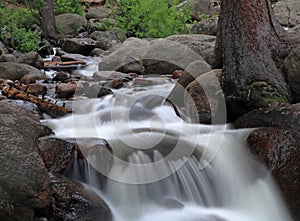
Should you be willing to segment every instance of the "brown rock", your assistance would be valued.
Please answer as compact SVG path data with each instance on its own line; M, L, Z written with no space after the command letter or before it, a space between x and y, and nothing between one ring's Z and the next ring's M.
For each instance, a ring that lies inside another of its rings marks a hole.
M300 133L292 129L280 128L264 128L262 129L258 129L250 134L247 140L251 152L262 162L264 162L271 172L278 184L295 219L296 220L300 220L300 200L299 196L300 188Z
M184 72L183 70L175 70L172 74L172 78L175 79L179 79L183 76Z
M75 93L76 90L80 90L82 89L82 85L79 83L71 82L69 83L61 83L56 86L56 92L59 98L68 98L72 97Z
M64 171L71 161L73 157L73 155L75 148L75 144L73 143L67 142L67 141L55 138L47 138L45 139L40 139L39 141L39 145L40 155L42 158L47 169L51 171L51 172L55 172L60 173Z
M20 87L19 89L23 91L38 97L40 95L45 96L47 93L47 87L41 84L28 84L30 85L25 85Z

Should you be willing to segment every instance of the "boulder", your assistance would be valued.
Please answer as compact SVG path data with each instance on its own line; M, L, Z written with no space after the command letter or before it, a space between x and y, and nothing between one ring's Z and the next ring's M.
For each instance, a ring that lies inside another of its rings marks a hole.
M88 38L65 38L62 47L62 49L65 51L69 53L81 54L86 56L90 54L90 53L95 47L95 43L92 39Z
M141 62L142 58L142 57L146 52L148 49L150 44L149 41L143 39L133 38L129 38L116 50L113 52L102 61L99 65L99 70L102 71L120 71L130 73L128 72L133 72L143 74L144 72L144 67Z
M281 190L289 208L295 220L300 220L300 200L299 196L300 188L300 140L300 132L292 129L282 128L262 128L254 131L248 136L247 142L251 151L257 159L265 164L277 182Z
M200 59L203 60L201 56L205 56L211 63L213 59L213 47L215 38L214 36L200 35L178 35L176 36L172 36L165 39L156 39L151 41L143 40L145 39L131 38L127 39L119 48L106 57L104 59L99 65L99 70L104 71L112 71L116 70L128 73L151 74L158 75L171 74L176 70L184 70L193 62ZM210 55L206 54L209 50Z
M104 50L108 50L110 48L118 44L123 42L126 38L121 32L115 31L93 31L95 32L91 33L90 38L91 38L96 41L96 47L100 48Z
M45 79L46 77L41 71L29 65L25 64L16 63L10 62L0 62L0 78L14 80L20 80L23 76L27 75L31 75L33 77L37 80Z
M219 10L220 10L219 5L219 1L205 0L200 0L202 1L196 0L187 0L187 3L189 7L192 11L192 15L193 19L200 20L201 20L201 15L205 14L206 15L213 15L218 14Z
M39 97L40 94L43 98L47 93L47 88L46 86L42 84L36 83L37 84L32 84L24 85L20 86L20 90L33 95Z
M283 64L283 68L286 74L288 83L295 95L295 99L296 101L300 101L300 47L293 49L292 51L284 61Z
M0 198L7 201L16 207L25 207L29 209L35 209L44 208L49 205L50 197L50 180L46 169L41 158L38 153L38 139L41 133L41 126L37 118L30 112L16 105L0 101L0 106L0 150L1 148L0 155Z
M85 26L86 26L87 22L85 18L77 14L73 13L69 13L65 14L62 14L55 17L56 23L57 28L59 32L63 33L64 35L73 36L79 33L79 31L84 30Z
M54 53L53 47L52 47L51 43L46 40L42 40L39 45L41 48L42 49L38 50L38 52L41 56L45 58L46 57L50 55L53 55Z
M51 172L62 173L70 163L73 158L73 155L76 147L74 143L67 142L67 141L56 138L45 138L39 140L39 147L40 155L42 158L46 168Z
M286 0L282 1L278 1L278 2L274 4L273 9L276 17L280 24L286 26L292 27L300 24L300 4L299 0Z
M56 89L56 93L59 98L66 98L66 99L70 98L75 94L76 90L80 90L82 89L82 85L79 83L73 82L69 82L71 83L61 83L57 84Z
M4 54L0 55L0 62L17 62L17 58L12 54Z
M278 127L291 128L295 130L300 131L300 103L279 107L269 107L253 110L243 115L237 119L234 123L235 128L246 128L269 127Z
M37 68L40 69L44 66L43 58L36 52L29 52L25 54L24 54L19 57L18 56L17 62L20 63L26 64Z
M11 104L19 106L31 112L36 118L37 119L39 119L41 115L41 112L36 104L35 104L21 100L14 100L10 99L6 99L1 102L4 102L11 103Z
M199 22L193 25L190 31L192 32L190 33L197 34L212 35L216 36L217 35L218 25L218 17L214 16L216 17L212 17Z
M214 47L216 38L215 36L207 35L190 34L188 35L176 35L165 38L168 40L174 41L185 46L186 46L191 49L198 54L203 57L206 62L211 65L213 63L214 59Z
M101 221L112 221L112 214L108 206L97 194L86 188L80 184L65 177L60 175L55 174L51 174L52 190L52 194L54 199L53 210L53 215L56 221L57 220L71 221L75 220L94 221L94 220Z
M115 23L116 25L116 20L111 18L105 18L100 20L96 19L90 19L88 22L88 29L91 31L105 31L109 30L110 27L114 27Z
M88 20L92 19L96 19L100 20L101 19L110 17L111 13L112 15L112 10L108 8L104 7L95 7L88 9L88 12L86 14L86 19Z

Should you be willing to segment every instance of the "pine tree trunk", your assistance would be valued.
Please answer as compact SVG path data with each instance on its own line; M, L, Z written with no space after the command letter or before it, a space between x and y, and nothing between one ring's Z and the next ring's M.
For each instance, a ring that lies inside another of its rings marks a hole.
M221 6L220 19L219 19L217 40L215 48L215 61L214 68L218 68L223 67L222 86L227 102L229 112L237 117L247 111L256 108L280 102L289 102L291 98L289 88L286 82L283 74L276 62L280 62L283 56L287 55L290 48L289 43L286 42L287 37L285 32L277 22L272 9L270 0L221 0Z
M54 8L54 0L45 0L43 1L42 12L42 25L43 35L48 38L52 39L56 39L58 38L58 34L55 21Z

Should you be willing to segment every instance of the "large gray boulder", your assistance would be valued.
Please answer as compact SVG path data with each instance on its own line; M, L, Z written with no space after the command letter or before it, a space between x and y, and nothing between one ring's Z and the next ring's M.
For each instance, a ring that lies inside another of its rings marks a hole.
M117 31L93 31L95 32L91 33L90 38L91 38L96 41L96 47L100 48L104 50L107 50L122 42L126 40L126 37L121 32Z
M201 20L201 15L205 14L206 15L213 15L218 14L219 10L219 9L218 5L213 4L215 3L219 3L219 1L205 0L187 0L187 3L189 7L192 11L192 16L194 19Z
M85 18L77 14L72 13L69 13L65 14L59 15L55 17L56 23L56 24L58 31L66 35L73 36L79 33L79 31L84 30L87 24L87 22Z
M26 64L37 68L40 69L43 67L43 58L36 52L32 52L34 51L30 52L29 52L20 56L17 60L18 63Z
M286 26L292 27L300 24L300 1L298 0L283 0L276 3L275 2L273 9L276 17L280 24Z
M99 19L107 18L112 14L112 10L108 8L104 7L95 7L88 9L88 12L86 14L86 18L87 20L94 19L101 20Z
M0 62L0 78L14 80L20 80L23 76L28 75L32 76L35 80L39 80L47 78L46 77L41 71L34 67L26 64L15 63L11 62Z
M129 38L116 50L103 60L99 65L99 71L112 71L116 70L128 73L133 72L141 74L153 74L157 75L170 74L175 70L182 69L186 69L190 64L196 60L204 60L208 63L213 61L213 51L215 38L214 36L200 35L177 35L162 39L149 40L134 38Z
M214 47L216 38L215 36L199 34L192 34L188 35L175 35L165 38L168 40L174 41L185 46L186 46L194 51L198 54L203 57L206 62L211 65L213 63L214 59Z
M24 208L33 209L44 208L48 206L50 202L50 180L46 169L41 158L38 153L38 140L42 127L36 117L30 112L16 105L4 102L0 102L0 169L0 199L10 203L17 208Z
M298 47L293 50L284 61L283 64L284 70L287 76L288 83L295 94L295 99L296 101L300 101L300 47Z
M218 17L214 16L216 17L213 17L206 19L202 21L200 21L192 26L191 31L194 34L199 34L212 35L216 36L217 35L218 25Z

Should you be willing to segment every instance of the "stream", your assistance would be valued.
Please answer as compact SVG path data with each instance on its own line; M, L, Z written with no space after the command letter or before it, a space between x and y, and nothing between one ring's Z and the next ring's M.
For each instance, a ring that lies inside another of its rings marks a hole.
M210 125L196 124L185 121L178 117L172 105L165 101L175 84L173 79L159 78L148 78L156 83L152 86L130 86L113 91L114 95L108 95L99 99L87 99L74 101L72 105L73 113L59 119L46 119L42 122L55 131L55 137L66 139L89 139L96 142L101 142L105 139L113 151L113 162L109 171L104 170L98 163L97 155L85 155L86 163L80 165L74 160L70 177L77 180L79 176L79 167L83 165L85 173L83 184L101 197L110 206L115 221L217 221L288 221L292 220L277 188L271 176L265 168L253 159L246 146L246 139L251 130L237 130L228 125ZM91 166L107 177L104 188L101 188L90 169ZM88 75L93 71L89 69Z

